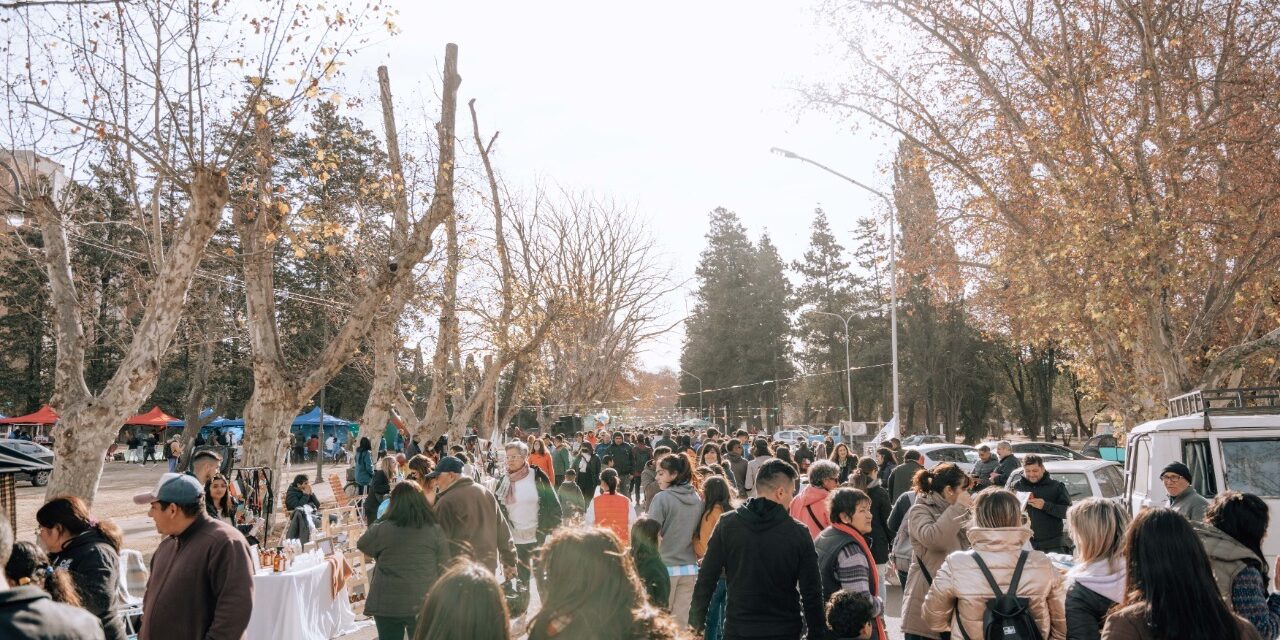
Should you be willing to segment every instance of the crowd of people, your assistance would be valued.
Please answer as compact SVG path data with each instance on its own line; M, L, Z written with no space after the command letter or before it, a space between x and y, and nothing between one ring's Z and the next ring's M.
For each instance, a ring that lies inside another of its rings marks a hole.
M355 546L374 561L365 612L374 619L379 638L430 640L510 639L515 618L531 639L784 638L886 640L886 590L902 587L901 628L907 639L1277 640L1280 627L1280 566L1270 567L1261 551L1269 520L1268 505L1257 496L1226 490L1209 500L1195 494L1187 466L1174 462L1162 471L1170 504L1134 516L1117 501L1090 497L1076 503L1035 454L1018 461L1005 441L983 451L972 472L947 462L925 470L919 453L890 440L872 456L861 457L846 443L788 446L742 432L722 435L714 428L699 432L647 429L519 438L481 450L479 442L389 454L375 461L371 444L362 440L353 457L369 524ZM165 538L154 555L139 637L241 637L254 605L250 537L213 455L198 457L189 474L165 474L152 492L138 496ZM120 530L94 519L78 498L54 498L38 511L40 546L14 544L7 523L0 523L0 548L11 590L0 593L0 637L89 637L124 638L116 599ZM291 482L284 505L295 512L319 504L304 474ZM541 607L528 611L535 584Z

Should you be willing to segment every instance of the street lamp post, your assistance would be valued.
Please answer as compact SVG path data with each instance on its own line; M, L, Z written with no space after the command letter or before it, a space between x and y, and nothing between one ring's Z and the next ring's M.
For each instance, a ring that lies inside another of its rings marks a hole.
M831 316L839 319L843 322L845 331L846 379L846 407L850 422L853 422L852 405L851 376L850 345L850 340L849 323L853 316L853 314L847 317L838 314L815 310L810 311L815 314Z
M691 377L694 377L699 383L699 418L702 418L703 408L703 384L701 378L680 368L680 372Z
M882 199L888 207L890 215L890 274L891 296L890 309L893 401L893 419L897 420L899 413L899 378L896 313L897 309L896 264L896 209L892 200L888 195L876 189L813 160L774 146L771 151L786 158L799 160L815 166L844 180ZM899 432L902 427L898 424Z

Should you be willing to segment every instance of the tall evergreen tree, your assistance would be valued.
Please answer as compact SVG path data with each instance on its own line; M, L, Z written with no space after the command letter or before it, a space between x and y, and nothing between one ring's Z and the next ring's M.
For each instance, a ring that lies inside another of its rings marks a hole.
M843 323L826 313L848 318L858 310L855 301L856 289L865 288L866 283L852 272L844 250L831 231L825 212L818 208L811 229L810 244L801 260L793 262L792 269L800 275L801 281L794 291L791 302L792 309L797 311L795 334L801 344L798 358L806 373L818 373L844 370L846 365L845 348L846 335ZM811 391L808 398L818 407L841 407L847 404L845 374L816 378L808 387ZM824 412L819 419L824 422L845 418L843 411ZM851 324L850 333L857 327Z
M681 357L681 369L701 378L704 388L717 389L740 385L748 386L705 394L706 408L717 416L728 416L731 423L748 416L758 416L759 407L777 407L778 385L758 383L789 377L792 371L789 343L790 327L786 311L788 288L781 259L767 235L753 246L736 214L720 207L711 212L707 244L696 272L699 283L690 317L686 323L686 338ZM682 407L697 407L699 403L697 379L681 375Z

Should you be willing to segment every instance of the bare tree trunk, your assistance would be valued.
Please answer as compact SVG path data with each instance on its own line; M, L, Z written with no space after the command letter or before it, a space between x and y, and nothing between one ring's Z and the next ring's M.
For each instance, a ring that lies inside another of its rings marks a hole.
M271 281L271 251L264 238L274 205L255 201L253 206L262 208L255 216L239 212L242 249L244 256L246 291L254 369L255 386L245 410L246 432L244 444L246 465L272 467L279 481L284 446L292 418L350 359L351 355L366 336L374 320L385 308L382 304L405 279L410 279L414 268L431 249L431 235L440 224L454 217L455 126L457 92L461 79L457 72L457 46L449 43L446 48L441 119L437 126L439 150L434 195L426 216L419 221L406 241L404 249L395 254L388 268L371 275L363 287L364 294L351 305L352 310L345 323L319 356L298 377L290 374L279 347ZM272 193L265 181L259 185L261 193Z
M188 371L188 382L184 405L184 427L181 435L182 453L178 467L182 472L187 470L194 448L194 441L199 432L215 418L218 412L217 406L208 415L202 418L200 414L208 392L208 382L212 366L215 343L212 339L206 339L201 342L194 363Z
M443 284L437 341L432 363L432 385L424 420L426 428L437 435L429 439L433 440L448 429L448 418L445 405L450 389L449 362L456 353L457 345L458 322L456 313L457 295L457 278L460 258L455 218L451 217L445 221L447 243L446 252L447 256ZM461 372L455 369L455 376L460 376Z
M374 376L360 424L360 436L369 438L372 443L384 433L390 417L390 410L395 399L400 393L396 359L396 340L393 319L388 318L377 321L371 333L374 364Z
M220 173L198 168L188 189L191 201L166 261L152 283L142 319L134 329L132 341L117 370L98 395L90 395L84 380L84 337L61 214L47 195L35 198L31 205L41 224L50 280L51 296L57 309L58 359L53 406L62 417L56 438L54 469L45 495L76 495L91 503L95 497L107 449L117 436L121 425L154 390L162 357L175 334L191 279L213 234L229 195L225 177Z

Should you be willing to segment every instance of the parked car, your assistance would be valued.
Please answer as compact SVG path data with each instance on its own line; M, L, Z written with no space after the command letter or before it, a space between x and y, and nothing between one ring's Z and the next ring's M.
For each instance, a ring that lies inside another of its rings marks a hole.
M1124 448L1120 446L1119 442L1113 434L1103 434L1094 436L1086 441L1081 448L1081 452L1085 455L1092 457L1124 463L1126 458Z
M40 444L24 440L12 439L0 439L0 446L22 454L52 467L54 459L54 452ZM47 485L51 470L33 467L29 469L19 470L17 474L21 479L25 479L31 482L33 486L41 487Z
M945 443L940 444L934 443L911 447L921 453L924 457L924 468L929 469L938 464L946 462L954 463L967 473L971 473L979 457L975 447L965 445Z
M1280 531L1280 402L1280 387L1267 388L1203 390L1169 400L1170 417L1147 422L1134 427L1126 436L1126 495L1130 508L1135 514L1147 507L1165 506L1168 496L1160 479L1160 471L1171 462L1182 461L1192 471L1192 484L1200 495L1211 499L1224 489L1256 494L1268 504L1270 515L1269 531ZM1273 566L1280 551L1280 535L1272 534L1263 539L1262 550L1267 557L1267 566Z
M927 434L919 434L903 439L901 443L903 447L915 447L927 444L947 444L945 438L939 435Z
M1088 460L1092 457L1053 442L1031 441L1027 442L1012 442L1011 446L1015 454L1038 454L1042 456L1055 456L1060 459L1081 460ZM982 443L988 446L994 452L996 448L997 441L992 440Z
M1089 460L1046 460L1044 466L1052 478L1065 484L1073 503L1088 497L1097 497L1124 501L1124 475L1122 467L1116 462L1096 459ZM1018 468L1011 473L1006 486L1011 488L1023 475L1023 468Z
M771 439L776 443L784 443L792 447L798 446L799 442L808 438L809 434L807 431L793 429L776 432Z

